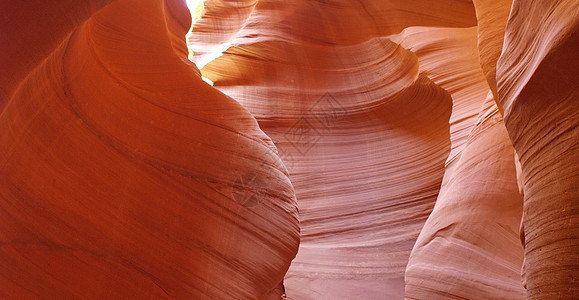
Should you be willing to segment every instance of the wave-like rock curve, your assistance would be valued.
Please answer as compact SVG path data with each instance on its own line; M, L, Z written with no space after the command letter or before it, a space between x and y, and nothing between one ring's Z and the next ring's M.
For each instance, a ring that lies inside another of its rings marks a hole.
M271 141L259 128L254 118L235 101L203 82L196 67L188 61L185 37L191 21L186 5L178 1L141 1L121 0L102 8L72 30L52 52L29 73L12 94L0 117L0 228L0 295L4 298L208 298L263 298L279 285L296 252L299 239L298 215L293 187Z

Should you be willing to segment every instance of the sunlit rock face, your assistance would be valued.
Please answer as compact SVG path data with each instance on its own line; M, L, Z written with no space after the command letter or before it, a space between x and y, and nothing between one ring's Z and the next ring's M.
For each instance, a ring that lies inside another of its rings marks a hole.
M578 144L577 40L579 4L572 0L550 1L490 0L394 1L209 0L191 9L201 18L193 23L184 0L145 1L141 0L5 1L0 10L0 65L5 74L0 79L0 298L179 299L280 299L284 291L289 299L572 299L578 297Z

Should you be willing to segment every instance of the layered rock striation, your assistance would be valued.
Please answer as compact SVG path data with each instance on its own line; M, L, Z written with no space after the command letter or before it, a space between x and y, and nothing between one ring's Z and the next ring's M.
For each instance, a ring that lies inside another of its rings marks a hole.
M118 298L279 299L284 291L289 299L567 299L577 298L579 189L577 60L578 2L573 0L523 1L518 0L358 1L207 0L202 17L193 24L184 0L57 1L1 2L0 66L5 71L0 81L0 298Z

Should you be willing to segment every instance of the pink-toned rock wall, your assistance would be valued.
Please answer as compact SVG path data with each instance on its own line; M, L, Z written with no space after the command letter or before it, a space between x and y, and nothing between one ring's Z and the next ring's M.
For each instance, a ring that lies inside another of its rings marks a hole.
M373 182L390 176L377 172L384 163L383 155L401 163L399 167L386 167L411 182L427 182L426 171L397 155L401 151L432 160L436 145L427 151L419 147L404 148L399 140L412 140L406 133L398 133L398 138L370 122L364 122L366 130L375 132L368 138L355 119L361 113L364 119L375 120L374 106L390 102L392 90L408 84L398 78L413 72L447 92L452 101L448 128L450 151L442 169L435 168L442 185L435 209L416 244L406 272L406 296L410 298L450 297L522 298L525 294L520 275L524 249L519 237L522 211L522 185L524 172L515 172L518 160L503 121L503 102L497 90L497 61L503 52L503 39L512 1L480 1L475 2L477 23L468 23L470 4L447 1L437 3L439 7L426 9L429 4L367 1L358 6L344 1L302 3L298 2L252 1L250 14L245 11L234 27L218 15L209 13L195 25L188 44L197 55L192 60L207 62L209 57L221 56L204 67L201 72L215 83L216 87L238 100L254 114L262 127L283 151L282 158L289 167L301 210L302 240L300 251L286 277L289 296L297 298L400 297L397 266L404 254L395 259L392 253L408 253L408 247L387 238L403 229L408 239L416 234L416 227L395 221L409 211L430 211L433 197L425 203L404 200L405 207L394 205L387 213L380 208L406 198L392 191L403 192L406 187L397 182ZM328 128L315 117L319 110L341 117ZM317 100L324 102L326 91L340 106L319 109ZM228 6L217 1L205 3L208 11L222 11ZM211 39L212 33L227 32L227 39ZM408 51L386 52L393 43ZM381 114L377 117L387 123L397 117ZM399 225L381 231L380 222ZM413 107L402 100L397 112ZM438 134L422 128L419 132L433 136ZM378 240L383 240L377 254L373 254ZM410 123L433 120L408 118ZM372 155L367 149L379 151L381 156ZM399 65L414 66L405 72ZM343 205L342 197L347 198L351 206ZM444 233L447 225L457 229ZM436 238L435 244L425 241Z
M514 2L506 1L475 1L479 23L479 47L480 61L506 126L510 141L504 141L501 148L514 146L518 168L517 180L520 186L515 186L512 161L485 163L480 160L500 158L496 152L491 156L461 157L469 167L467 171L480 176L481 180L470 179L469 186L459 184L470 177L466 174L451 175L451 180L444 182L434 210L421 232L409 261L406 274L406 297L411 298L485 298L573 299L577 297L576 278L579 261L578 255L577 202L579 195L577 187L578 174L577 127L577 59L573 56L577 52L578 4L573 1ZM478 224L477 236L467 234L485 209L462 207L469 204L468 196L479 187L474 182L484 183L484 194L496 190L496 195L476 201L477 205L487 204L488 209L498 209L482 220L488 224ZM522 213L514 205L518 202L515 191L518 187L524 195L524 206L520 237L524 250L522 274L515 267L520 264L520 251L515 234L518 230L517 219ZM459 208L476 212L474 216L462 219L470 228L456 229L458 222L448 224L457 210L446 208L453 202L462 204ZM493 229L488 223L502 224L508 234L504 236L502 243L497 243L497 231L492 237L483 233ZM465 250L472 245L480 249L461 254L451 252L458 249L452 242L461 241ZM490 186L491 179L501 176L483 176L487 172L494 169L506 178ZM470 257L462 263L448 257ZM499 209L510 202L513 209ZM504 268L489 269L496 264L502 264ZM506 151L502 157L512 160ZM495 143L499 141L499 135L494 134ZM462 156L468 155L468 144ZM491 258L492 262L479 259ZM501 203L492 203L493 198Z
M403 273L409 252L437 193L450 147L448 120L452 104L450 95L425 76L417 74L417 60L411 53L391 42L372 40L358 46L328 47L320 46L292 47L280 43L240 46L206 66L206 75L223 91L237 99L255 115L263 129L282 151L282 159L289 169L300 209L301 239L299 252L285 280L287 293L291 299L310 299L319 297L401 297L403 293ZM385 78L393 78L394 82L377 83L368 75L368 81L355 81L354 75L362 76L370 68L383 73ZM233 53L249 51L253 46L264 51L260 59L237 57ZM352 90L365 90L379 84L378 89L369 93L353 94L341 86L341 82L353 82ZM340 68L356 65L366 59L367 68L340 73ZM380 56L397 55L397 60L381 62ZM297 61L305 64L289 69L284 66ZM220 64L234 63L236 67L229 69ZM400 78L394 76L397 72L409 74ZM256 83L253 87L241 82Z
M229 48L219 57L205 66L201 72L220 89L248 108L282 151L282 158L288 167L298 200L302 230L300 249L285 279L288 295L291 299L403 298L405 267L414 242L436 199L443 176L448 182L456 172L466 141L472 139L473 126L493 102L485 76L479 64L477 28L454 17L452 10L444 10L445 5L461 6L456 3L446 3L432 13L445 16L440 28L428 27L434 23L410 18L396 26L389 26L388 15L408 4L387 4L369 1L363 4L376 9L361 11L362 7L341 2L329 3L282 3L271 1L259 1L239 32L222 45ZM483 251L508 250L504 259L464 278L465 282L492 274L498 276L494 283L507 279L500 289L491 285L482 289L481 294L496 296L506 291L520 297L523 288L517 276L521 266L522 250L518 237L522 201L517 189L512 150L501 121L494 131L504 133L500 139L487 146L505 148L500 154L487 153L487 166L498 161L503 164L484 174L496 174L505 169L513 171L496 180L508 182L491 190L487 184L479 188L484 192L467 200L488 207L475 218L456 211L456 221L469 230L462 238L465 243L478 244L478 233L487 234L488 243L482 246ZM199 61L210 55L211 49L220 49L207 36L210 31L227 31L230 27L218 28L219 17L210 14L195 24L189 43ZM499 225L485 227L482 220L495 210L501 212L504 208L493 204L505 198L511 201L504 206L513 206ZM369 15L386 31L366 31L364 25ZM472 250L453 243L443 250L452 261L451 253ZM309 28L303 25L314 12L321 16ZM470 258L484 264L488 258L480 251ZM219 2L206 3L207 12L220 10ZM475 12L473 6L463 5L463 17ZM465 260L455 262L466 273L477 268L465 268ZM506 189L511 193L497 198ZM441 92L444 100L435 100ZM502 248L488 248L503 243Z
M575 1L541 1L531 2L514 0L507 25L502 54L497 64L497 76L499 100L504 109L505 124L512 142L521 162L523 186L525 196L523 218L525 253L524 278L528 299L573 299L578 297L579 291L577 283L579 271L579 164L579 92L577 86L579 64L577 58L579 34L579 3Z
M490 92L482 108L476 124L472 130L455 168L445 174L445 180L434 208L416 242L406 269L406 297L410 299L441 299L456 298L509 299L523 299L524 292L520 277L520 273L523 256L523 249L519 239L519 228L522 211L522 197L519 193L516 179L513 147L510 143L504 123Z

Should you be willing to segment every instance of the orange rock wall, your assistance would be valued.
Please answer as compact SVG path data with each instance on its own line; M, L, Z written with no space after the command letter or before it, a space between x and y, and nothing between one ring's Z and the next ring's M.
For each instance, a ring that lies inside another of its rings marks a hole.
M100 9L66 35L57 28L54 37L64 37L60 44L22 80L6 104L0 118L0 240L0 299L50 298L54 299L79 297L95 299L190 298L222 299L229 298L262 299L280 283L296 252L299 240L298 216L294 190L269 138L260 130L254 118L236 102L203 82L196 67L188 61L184 37L190 25L190 14L180 1L153 1L121 0Z
M579 3L571 0L526 1L514 0L377 1L207 0L203 17L193 24L184 0L119 0L63 1L1 1L0 67L5 71L0 81L0 298L119 298L279 299L284 289L289 299L572 299L578 296L578 150L577 34L579 26ZM201 75L214 82L214 88L203 81Z

